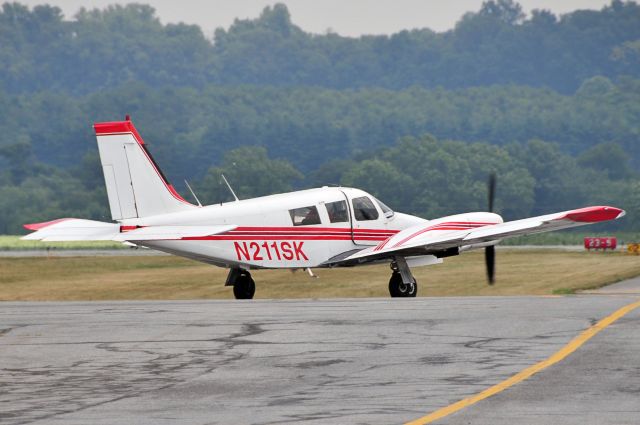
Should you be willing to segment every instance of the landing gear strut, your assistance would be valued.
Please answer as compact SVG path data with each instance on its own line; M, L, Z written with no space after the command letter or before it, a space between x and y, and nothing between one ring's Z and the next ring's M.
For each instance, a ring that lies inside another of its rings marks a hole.
M416 297L417 293L417 283L414 277L413 277L407 264L403 257L397 257L391 264L392 274L389 283L389 291L391 297Z
M231 269L227 278L226 286L233 286L233 292L236 299L252 299L255 293L255 282L248 271L243 269Z

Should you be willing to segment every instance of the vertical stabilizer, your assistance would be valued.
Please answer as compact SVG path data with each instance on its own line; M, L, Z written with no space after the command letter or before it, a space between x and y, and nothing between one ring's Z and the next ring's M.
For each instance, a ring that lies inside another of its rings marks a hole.
M124 121L99 123L94 124L102 167L112 216L114 220L137 218L189 210L197 207L182 198L168 181L153 159L146 146L133 124L128 118Z

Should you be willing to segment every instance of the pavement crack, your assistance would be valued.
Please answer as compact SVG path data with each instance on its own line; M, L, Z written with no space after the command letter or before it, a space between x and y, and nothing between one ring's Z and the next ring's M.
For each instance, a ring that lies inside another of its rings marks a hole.
M0 329L0 337L1 337L5 336L14 331L18 329L20 329L28 327L29 325L24 324L22 325L15 325Z

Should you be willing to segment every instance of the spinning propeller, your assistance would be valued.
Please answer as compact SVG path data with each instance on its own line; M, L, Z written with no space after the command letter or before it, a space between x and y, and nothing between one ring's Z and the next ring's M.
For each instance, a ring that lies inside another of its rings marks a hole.
M485 260L487 272L488 284L493 286L495 278L495 247L496 246L492 245L485 248ZM488 211L493 212L495 192L496 182L496 177L495 173L491 173L489 177L488 184Z

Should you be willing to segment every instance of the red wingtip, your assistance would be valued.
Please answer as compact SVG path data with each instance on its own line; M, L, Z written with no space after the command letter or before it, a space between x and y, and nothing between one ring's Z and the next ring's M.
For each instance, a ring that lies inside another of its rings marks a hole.
M578 222L586 222L591 223L612 220L619 218L625 215L625 211L616 207L606 206L594 206L592 207L587 207L570 211L563 218Z
M63 219L58 219L46 222L34 223L28 224L24 224L23 227L28 230L36 231L52 225L55 224L65 221L70 220L69 218L61 218Z

